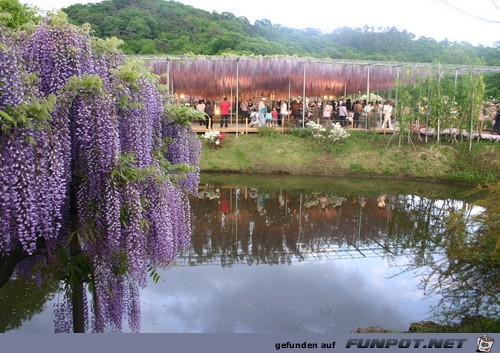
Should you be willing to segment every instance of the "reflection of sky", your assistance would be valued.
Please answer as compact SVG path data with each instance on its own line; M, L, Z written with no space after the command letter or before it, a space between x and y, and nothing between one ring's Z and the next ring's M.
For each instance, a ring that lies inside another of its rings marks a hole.
M158 283L151 283L141 292L142 314L142 333L243 333L247 332L268 333L322 333L351 332L360 327L377 326L398 330L407 330L410 323L428 318L430 301L422 299L422 291L417 289L419 279L414 277L411 272L388 278L394 274L400 273L400 269L388 266L387 259L376 257L344 260L326 260L295 262L290 265L237 265L225 268L217 265L191 267L187 266L174 267L160 272L161 278ZM53 304L57 299L57 294L54 299L46 304L44 311L15 331L28 332L53 332ZM406 259L402 256L397 261L399 265L404 266Z
M388 268L386 260L379 258L344 260L326 260L297 263L290 265L238 265L227 268L217 266L175 267L160 273L162 279L156 284L151 284L141 294L143 315L142 332L250 332L307 333L350 332L359 327L376 326L398 330L407 330L410 323L427 318L430 301L422 301L422 292L416 288L419 280L410 273L387 278L400 270Z

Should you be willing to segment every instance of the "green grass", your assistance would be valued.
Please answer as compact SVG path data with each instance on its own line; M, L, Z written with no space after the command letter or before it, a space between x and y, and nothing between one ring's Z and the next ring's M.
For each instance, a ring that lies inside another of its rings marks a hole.
M490 143L481 142L475 144L474 148L470 153L467 148L469 146L461 145L457 146L457 153L452 165L453 169L450 174L450 179L453 181L460 181L470 183L489 182L493 182L497 181L499 176L500 162L499 158L497 158L498 153L498 149L494 144Z
M421 180L444 181L472 184L499 181L500 163L498 156L500 145L490 142L474 143L473 152L468 152L468 143L456 144L430 142L410 144L391 140L391 135L383 135L360 132L352 132L350 137L338 144L327 144L319 142L298 132L289 134L267 133L235 136L228 134L221 147L213 148L203 145L200 167L203 172L219 172L305 175L379 177L402 178Z

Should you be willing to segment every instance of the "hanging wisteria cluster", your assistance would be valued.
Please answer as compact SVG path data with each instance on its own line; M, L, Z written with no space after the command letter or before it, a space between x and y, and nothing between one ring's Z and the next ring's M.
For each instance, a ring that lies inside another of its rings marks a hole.
M166 59L156 58L147 61L157 75L166 75L169 79L168 86L173 86L174 91L190 96L214 99L229 95L231 91L235 93L236 84L238 80L239 92L247 97L274 96L278 99L284 98L302 96L304 88L308 97L334 95L338 97L348 94L366 93L367 89L377 90L390 88L396 86L397 82L404 84L415 81L430 74L430 69L423 67L415 67L409 69L401 65L396 65L362 62L362 63L288 57L226 57L190 57Z
M140 331L139 288L146 285L148 274L160 267L170 265L178 252L189 245L191 228L190 211L187 193L196 190L199 179L200 142L187 126L178 126L165 112L163 98L152 75L140 64L128 62L116 50L108 50L90 36L87 28L69 25L62 14L42 20L34 32L17 41L5 30L0 32L0 256L8 256L13 250L23 250L27 255L47 253L48 264L62 262L57 257L60 249L72 244L71 255L83 254L90 265L90 273L83 280L90 282L91 329L96 332L121 331L125 319L133 332ZM56 331L70 330L73 310L69 297L65 297L57 311ZM25 112L45 112L44 119Z
M200 158L201 148L201 142L195 135L189 134L190 126L175 124L167 118L166 123L163 129L163 136L167 136L172 139L166 151L165 156L172 164L186 164L194 167L194 170L186 171L186 176L179 181L179 182L183 189L187 190L193 195L197 194L200 170L197 162Z
M14 39L8 31L0 26L0 109L5 109L7 105L13 106L17 106L21 103L24 93L21 80L21 57L19 51L10 50L14 44ZM7 87L11 88L9 90L5 89Z

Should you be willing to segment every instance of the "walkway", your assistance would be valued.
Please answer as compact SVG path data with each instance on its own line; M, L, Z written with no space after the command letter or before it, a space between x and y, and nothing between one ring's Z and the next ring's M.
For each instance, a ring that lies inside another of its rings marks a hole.
M214 130L227 133L237 133L241 134L258 133L258 127L249 127L249 124L247 120L239 119L238 123L237 125L233 117L227 127L220 128L220 118L215 118L212 129L207 129L205 125L201 125L197 122L193 122L192 127L196 133L203 133L207 131ZM376 126L366 129L364 127L354 128L352 124L345 126L344 129L348 131L365 131L373 133L386 134L391 134L400 130L398 129L395 130L391 129L382 129L381 125L381 121L377 121ZM325 127L331 126L332 120L318 119L317 123ZM274 127L282 132L286 132L287 126L291 126L290 122L286 121L284 125Z

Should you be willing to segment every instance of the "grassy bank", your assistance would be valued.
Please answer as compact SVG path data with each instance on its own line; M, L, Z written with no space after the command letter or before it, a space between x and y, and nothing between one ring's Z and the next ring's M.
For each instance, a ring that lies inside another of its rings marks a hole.
M290 134L276 134L228 135L223 141L221 147L211 148L204 142L202 151L201 168L202 172L218 172L337 176L405 178L410 179L475 184L483 182L498 182L500 173L500 145L490 142L474 142L472 151L468 152L468 142L456 144L444 142L430 142L426 143L413 141L413 145L404 138L399 144L399 137L390 135L369 134L362 132L352 132L350 137L340 143L333 145L321 143L311 138L305 138Z

